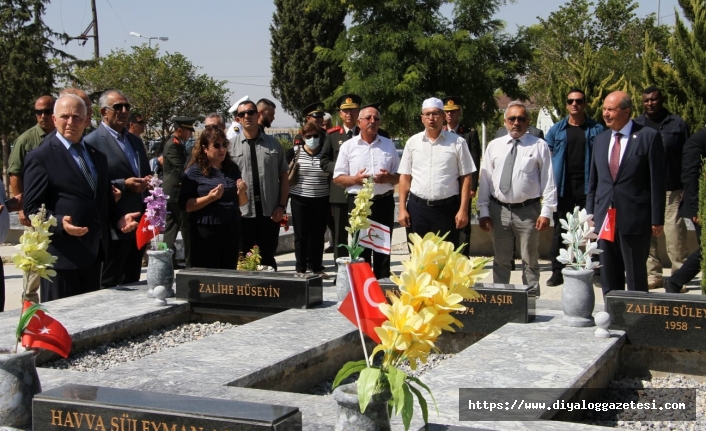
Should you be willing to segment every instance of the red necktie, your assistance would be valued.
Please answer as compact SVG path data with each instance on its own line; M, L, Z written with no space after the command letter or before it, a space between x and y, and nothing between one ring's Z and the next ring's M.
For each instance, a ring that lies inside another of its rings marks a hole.
M609 160L609 168L612 178L615 182L618 172L620 163L621 141L622 134L616 132L615 137L615 141L613 146L611 152Z

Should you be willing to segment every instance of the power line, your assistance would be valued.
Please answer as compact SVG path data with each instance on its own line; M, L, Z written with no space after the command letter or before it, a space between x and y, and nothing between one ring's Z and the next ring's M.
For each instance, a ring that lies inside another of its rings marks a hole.
M227 83L234 84L250 86L267 87L271 87L270 85L258 84L245 83L241 82L236 82L228 80L226 80Z

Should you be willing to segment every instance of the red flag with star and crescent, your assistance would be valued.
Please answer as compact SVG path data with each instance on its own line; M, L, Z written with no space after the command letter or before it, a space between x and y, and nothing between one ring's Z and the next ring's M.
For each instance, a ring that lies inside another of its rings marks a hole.
M360 330L378 344L382 342L374 329L382 325L388 318L378 309L378 304L386 302L385 296L369 264L365 262L358 262L347 265L351 290L341 304L338 310L356 326L358 326L358 320L356 317L356 308L360 322Z
M25 328L22 334L22 346L29 349L46 349L54 352L65 358L67 358L71 349L72 339L65 327L58 321L49 316L43 310L37 310ZM24 302L23 312L33 304L29 301Z
M616 214L616 208L609 208L605 218L598 235L598 239L603 239L614 243L615 234Z
M142 249L151 239L155 237L158 233L156 229L150 229L150 223L147 221L146 214L143 214L141 218L138 226L136 230L136 241L138 249Z

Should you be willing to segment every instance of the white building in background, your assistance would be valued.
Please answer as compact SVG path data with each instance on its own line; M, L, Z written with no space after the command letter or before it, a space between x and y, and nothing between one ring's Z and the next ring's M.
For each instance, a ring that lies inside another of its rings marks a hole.
M554 124L554 122L550 113L546 107L542 107L539 111L536 127L544 132L545 136L549 130ZM559 116L555 111L554 114L555 116Z

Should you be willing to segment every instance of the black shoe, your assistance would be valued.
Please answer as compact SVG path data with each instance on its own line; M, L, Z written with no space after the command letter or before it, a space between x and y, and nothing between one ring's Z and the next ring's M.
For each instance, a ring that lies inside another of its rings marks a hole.
M667 278L668 279L664 279L664 285L665 293L681 293L683 289L683 288L671 282L671 280Z
M547 280L546 285L549 286L558 286L563 284L564 282L563 275L560 273L553 273L551 277Z
M325 248L324 253L333 253L334 251L334 247L332 246L328 246L330 247Z

